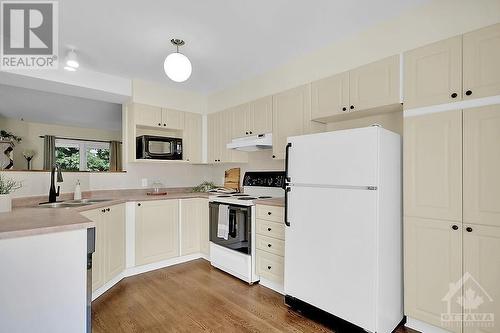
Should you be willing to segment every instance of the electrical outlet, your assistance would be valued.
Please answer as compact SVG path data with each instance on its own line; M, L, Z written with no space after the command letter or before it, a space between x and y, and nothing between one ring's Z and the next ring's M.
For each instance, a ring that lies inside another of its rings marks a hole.
M147 187L148 185L148 179L146 178L142 178L141 181L142 187Z

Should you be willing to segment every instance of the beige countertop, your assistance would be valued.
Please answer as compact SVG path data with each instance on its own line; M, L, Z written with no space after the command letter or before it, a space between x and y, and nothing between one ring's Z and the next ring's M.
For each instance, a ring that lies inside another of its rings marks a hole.
M95 223L82 216L80 212L117 204L128 202L156 200L181 199L190 198L208 198L208 193L194 193L176 190L169 192L167 188L168 195L154 196L148 195L142 190L124 190L100 191L84 193L84 197L89 198L103 198L110 199L109 201L72 208L44 208L36 207L38 202L44 201L39 197L16 199L18 201L25 202L24 205L17 203L21 207L17 207L8 213L0 213L0 239L12 238L63 231L94 227Z
M284 198L273 198L269 199L259 199L255 201L257 205L264 205L273 206L284 207Z

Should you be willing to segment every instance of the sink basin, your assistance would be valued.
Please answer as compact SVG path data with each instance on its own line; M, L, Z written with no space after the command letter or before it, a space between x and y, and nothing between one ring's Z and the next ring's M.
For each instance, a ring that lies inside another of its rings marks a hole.
M39 205L39 207L44 208L72 208L91 205L97 203L111 201L111 199L82 199L80 200L73 200L60 202L48 203L43 203Z

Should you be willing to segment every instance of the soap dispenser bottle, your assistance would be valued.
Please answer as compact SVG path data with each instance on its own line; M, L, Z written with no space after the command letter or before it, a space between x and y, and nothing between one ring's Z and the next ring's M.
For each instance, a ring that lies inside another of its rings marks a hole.
M80 180L77 180L77 181L74 192L74 200L81 200L82 198L81 188L80 184Z

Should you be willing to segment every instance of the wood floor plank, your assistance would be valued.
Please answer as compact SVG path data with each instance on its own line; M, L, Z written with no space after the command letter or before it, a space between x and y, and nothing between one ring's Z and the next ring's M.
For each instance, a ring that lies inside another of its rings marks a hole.
M130 277L123 280L92 303L92 320L94 333L111 333L122 332L126 333L147 332L296 332L332 332L328 328L291 310L284 304L283 296L258 284L251 286L213 267L206 260L201 259ZM398 328L397 333L409 333L416 332L404 328Z

